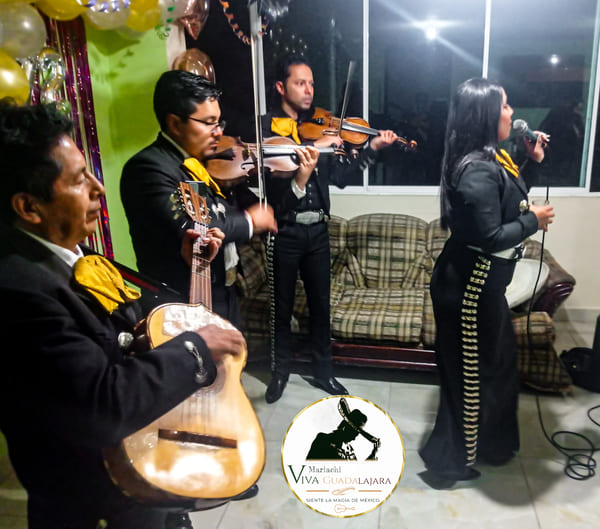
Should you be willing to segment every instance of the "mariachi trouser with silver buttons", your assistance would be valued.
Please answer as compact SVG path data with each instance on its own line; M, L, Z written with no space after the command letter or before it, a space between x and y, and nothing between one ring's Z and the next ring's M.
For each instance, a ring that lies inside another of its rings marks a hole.
M332 375L331 339L330 334L330 250L327 222L322 221L312 224L307 224L283 222L279 224L277 234L271 237L267 250L270 263L271 303L271 371L286 380L289 374L293 355L294 344L291 329L291 321L295 300L296 281L299 273L304 285L309 313L310 346L313 357L313 367L315 376L326 379Z
M436 357L440 379L440 403L434 429L420 453L427 468L439 474L449 476L462 474L479 459L490 461L508 461L519 447L517 404L519 386L516 339L509 309L505 297L505 288L511 281L516 261L486 255L470 249L450 239L436 262L430 285L436 325Z

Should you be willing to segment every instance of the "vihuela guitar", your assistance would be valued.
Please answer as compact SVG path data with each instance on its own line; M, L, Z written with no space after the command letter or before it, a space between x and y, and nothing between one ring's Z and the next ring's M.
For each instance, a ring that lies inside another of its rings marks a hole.
M217 375L213 384L197 391L173 409L147 426L124 439L118 447L104 450L105 461L112 478L125 493L145 502L166 505L177 505L191 500L197 509L216 507L244 492L257 481L263 470L265 459L265 443L261 426L241 383L241 374L247 359L246 344L238 355L225 355L217 367ZM210 265L203 255L201 237L194 244L191 273L190 303L168 303L155 308L146 318L146 331L150 347L154 348L183 332L211 324L230 329L235 327L211 311ZM193 188L194 182L180 183L179 192L186 212L194 222L196 230L206 233L209 219L206 202Z

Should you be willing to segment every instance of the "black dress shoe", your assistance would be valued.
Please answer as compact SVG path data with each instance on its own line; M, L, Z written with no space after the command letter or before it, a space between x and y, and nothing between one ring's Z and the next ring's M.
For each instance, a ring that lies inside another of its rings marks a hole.
M267 403L272 403L277 401L282 395L287 383L287 379L274 374L267 388L265 395L265 399Z
M244 492L232 498L233 501L236 501L249 499L254 497L258 494L259 490L258 484L254 484Z
M326 379L315 378L314 381L315 386L319 387L328 393L332 395L348 395L349 393L347 389L333 377Z

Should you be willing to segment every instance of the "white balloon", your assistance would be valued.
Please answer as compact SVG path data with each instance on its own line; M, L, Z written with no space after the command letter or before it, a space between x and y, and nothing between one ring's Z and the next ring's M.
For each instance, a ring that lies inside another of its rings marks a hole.
M45 45L46 39L46 28L43 19L37 10L29 4L22 2L17 2L8 4L0 4L0 23L3 28L3 38L0 49L15 59L28 57L37 55Z
M99 3L87 9L83 15L84 19L97 29L108 30L119 28L124 26L130 13L128 3L121 0L116 0L111 3L110 9L103 9L103 4Z

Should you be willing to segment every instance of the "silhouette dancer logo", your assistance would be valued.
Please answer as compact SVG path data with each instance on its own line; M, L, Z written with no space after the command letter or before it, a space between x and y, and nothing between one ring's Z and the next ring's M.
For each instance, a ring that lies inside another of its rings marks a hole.
M375 509L391 495L400 480L404 466L404 449L401 437L391 418L381 408L366 400L351 396L343 397L336 396L323 399L312 404L300 412L290 424L282 445L282 462L284 475L289 486L298 499L315 511L334 517L348 517L360 515Z

